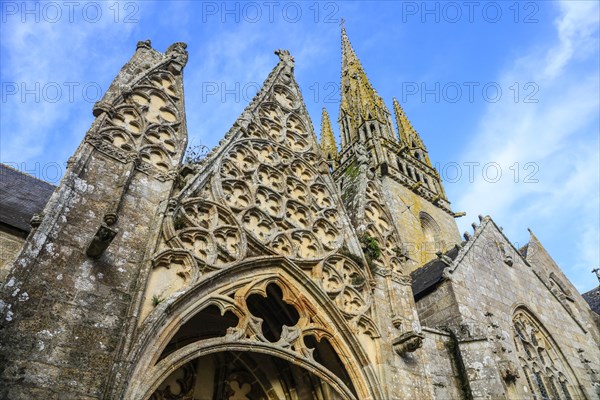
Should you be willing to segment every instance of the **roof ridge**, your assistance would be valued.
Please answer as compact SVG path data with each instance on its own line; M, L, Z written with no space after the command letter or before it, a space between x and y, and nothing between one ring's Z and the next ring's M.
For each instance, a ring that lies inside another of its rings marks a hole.
M4 163L0 162L0 166L1 166L16 172L27 177L35 180L48 185L55 188L57 186L49 182L39 178L26 172L24 172L9 165Z

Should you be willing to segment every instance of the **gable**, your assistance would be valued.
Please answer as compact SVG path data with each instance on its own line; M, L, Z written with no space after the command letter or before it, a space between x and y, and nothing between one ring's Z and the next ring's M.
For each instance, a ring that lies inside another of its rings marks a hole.
M530 264L520 251L516 249L490 217L486 217L481 220L481 225L474 225L475 229L472 237L462 244L462 248L448 270L448 275L454 282L467 281L473 289L476 284L484 289L478 296L483 298L487 296L498 297L508 300L513 304L517 303L526 304L535 303L541 294L547 299L539 302L550 302L564 311L582 332L586 333L591 325L581 314L570 296L580 296L562 288L557 282L557 277L534 265ZM474 277L479 278L481 282L472 281Z

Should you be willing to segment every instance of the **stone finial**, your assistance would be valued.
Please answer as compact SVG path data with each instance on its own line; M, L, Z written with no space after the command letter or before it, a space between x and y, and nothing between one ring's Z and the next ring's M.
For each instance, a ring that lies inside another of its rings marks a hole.
M476 231L478 226L476 222L473 222L471 225L474 231Z
M418 148L425 149L425 146L418 133L413 127L401 106L396 98L394 96L393 101L393 106L400 143L410 148Z
M479 221L482 222L483 222L484 218L483 215L479 214L478 217Z
M137 42L136 50L144 48L145 49L152 49L151 45L151 41L149 38L148 40L140 41Z
M358 129L361 120L369 120L374 118L379 115L390 114L383 101L371 84L358 58L351 45L345 30L342 27L342 80L341 84L342 88L340 108L350 119L352 125L351 129Z
M600 268L596 268L592 270L592 273L595 273L597 278L600 284Z
M463 234L464 239L467 241L471 238L471 235L467 232L465 231Z
M328 162L334 162L337 158L337 147L330 120L329 116L325 107L323 107L322 112L321 131L321 135L320 146Z
M173 61L169 67L172 73L180 73L183 68L187 63L188 59L187 44L183 42L176 42L169 46L166 52L166 55L171 57Z
M280 61L292 66L294 65L294 57L290 54L289 50L276 49L274 53L279 56Z

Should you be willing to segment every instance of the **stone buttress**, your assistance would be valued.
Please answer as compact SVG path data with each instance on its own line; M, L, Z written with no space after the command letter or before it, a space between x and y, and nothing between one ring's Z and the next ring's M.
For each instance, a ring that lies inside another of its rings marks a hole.
M128 342L127 332L135 316L135 293L149 245L155 243L162 214L165 210L187 142L183 97L182 70L187 60L186 44L174 43L164 54L152 49L148 41L140 42L134 55L122 69L100 102L96 103L93 112L96 118L80 146L70 159L64 176L29 236L1 291L0 376L0 397L14 399L103 398L109 386L110 371Z

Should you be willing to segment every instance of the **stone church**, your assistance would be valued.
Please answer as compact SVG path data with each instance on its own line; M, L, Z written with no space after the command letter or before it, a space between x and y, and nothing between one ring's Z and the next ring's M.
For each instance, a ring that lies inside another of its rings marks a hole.
M163 54L142 41L93 110L95 120L70 161L57 188L3 166L1 223L2 259L0 314L0 398L13 400L50 399L204 400L399 399L600 399L600 320L532 233L528 244L517 250L489 216L480 216L469 233L459 234L455 219L465 214L454 212L423 141L396 100L391 112L372 86L343 28L340 117L341 145L336 144L329 116L323 111L319 141L294 78L294 60L288 51L276 50L279 60L260 90L216 147L204 157L184 161L187 140L182 73L187 60L186 44L175 43Z

